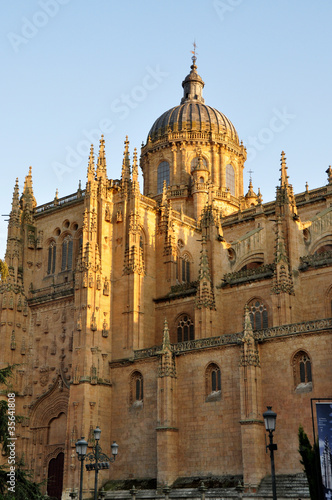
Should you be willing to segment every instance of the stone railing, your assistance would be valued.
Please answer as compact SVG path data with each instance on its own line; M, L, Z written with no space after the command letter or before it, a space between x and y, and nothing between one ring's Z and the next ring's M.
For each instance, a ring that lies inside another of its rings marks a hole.
M218 285L217 288L244 283L251 281L258 280L267 279L272 277L274 272L275 266L274 264L265 264L267 265L262 265L256 268L244 270L236 271L238 272L228 273L224 275L221 285Z
M307 256L300 257L300 261L299 270L305 271L306 270L310 268L314 268L327 266L331 266L332 264L332 251L328 251L320 253L319 253Z
M327 318L325 319L321 319L299 323L284 325L276 327L269 328L261 330L255 332L255 336L257 340L262 341L272 338L282 337L296 335L305 333L316 332L332 329L332 318Z
M198 281L197 280L195 281L178 284L173 286L171 286L171 290L170 294L176 294L185 292L189 290L196 290L198 285Z
M262 342L275 338L286 337L301 335L305 333L317 333L332 329L332 318L327 318L317 320L279 326L255 331L254 334L257 341ZM233 345L238 345L242 344L243 332L224 334L219 336L193 340L188 341L175 344L171 344L171 349L175 355L195 350L209 349L220 346ZM134 351L134 359L141 359L156 356L161 352L163 346L153 346L149 348Z
M154 200L141 194L140 197L141 202L142 202L149 206L154 208L155 207L157 206L157 202Z
M31 289L29 292L30 295L28 299L28 304L32 305L72 295L74 294L74 280L59 284L54 284L35 290Z
M46 211L57 208L66 204L68 204L84 198L85 194L85 190L80 190L82 191L77 191L77 192L62 198L56 199L55 199L51 202L38 206L35 209L35 214L40 214Z

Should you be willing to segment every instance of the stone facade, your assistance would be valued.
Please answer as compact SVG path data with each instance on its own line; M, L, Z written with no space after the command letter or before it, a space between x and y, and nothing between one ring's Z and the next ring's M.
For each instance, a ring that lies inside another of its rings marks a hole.
M39 481L47 479L52 461L63 459L63 499L79 484L79 467L74 444L82 435L93 446L93 430L98 424L102 430L101 446L107 454L114 439L119 445L119 456L109 470L99 472L99 485L111 479L126 481L151 480L160 488L182 480L231 477L242 480L244 490L254 492L271 467L265 451L265 433L262 416L268 404L278 413L276 467L277 474L298 474L302 469L299 461L297 434L300 423L312 438L311 399L332 397L331 333L332 329L332 184L330 176L325 187L295 195L288 181L285 153L281 155L280 181L274 202L263 204L260 193L255 194L251 181L246 195L243 190L243 171L246 153L233 125L222 113L206 105L202 97L203 80L198 76L195 55L190 73L183 82L184 95L180 105L165 113L155 122L142 149L140 162L144 178L144 195L139 191L137 150L131 158L126 138L121 180L107 178L104 137L100 141L97 161L91 148L85 189L38 207L33 193L31 169L27 175L21 198L16 181L9 222L6 258L10 275L0 286L1 365L18 363L13 383L17 396L17 412L25 417L18 427L18 449ZM84 494L93 488L93 473L84 473Z

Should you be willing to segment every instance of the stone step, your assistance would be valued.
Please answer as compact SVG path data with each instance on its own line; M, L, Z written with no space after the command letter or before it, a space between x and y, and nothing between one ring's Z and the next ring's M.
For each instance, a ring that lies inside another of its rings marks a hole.
M277 497L294 498L300 499L305 498L310 498L308 483L305 474L297 474L293 475L276 475L276 485ZM259 487L257 491L257 495L260 496L272 497L272 476L266 476L261 482Z

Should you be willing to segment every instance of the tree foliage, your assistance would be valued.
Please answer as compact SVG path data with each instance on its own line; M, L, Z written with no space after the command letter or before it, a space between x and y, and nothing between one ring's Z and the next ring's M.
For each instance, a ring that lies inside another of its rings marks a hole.
M299 452L301 456L302 460L299 461L304 467L304 471L306 474L309 486L310 496L311 500L320 500L322 497L322 482L320 464L320 457L318 441L312 446L307 435L304 431L303 427L301 425L298 432L299 442Z
M40 492L40 485L33 481L31 472L24 468L25 465L23 459L15 462L15 492L13 493L8 490L7 486L9 467L7 463L0 466L0 500L29 500L33 499L40 500L48 498ZM0 445L3 457L8 457L8 448L7 446L9 441L8 426L8 404L6 400L0 400ZM13 375L13 371L16 365L8 365L7 367L0 369L0 387L6 388L6 391L2 390L1 394L7 393L8 388L10 385L10 379ZM22 419L16 414L16 422L18 423Z
M5 261L4 261L0 259L0 279L1 281L5 281L8 275L8 267Z

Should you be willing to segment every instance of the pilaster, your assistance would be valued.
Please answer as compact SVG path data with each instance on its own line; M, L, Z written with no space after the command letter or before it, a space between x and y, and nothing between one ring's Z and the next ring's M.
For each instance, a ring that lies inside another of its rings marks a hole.
M159 363L157 385L157 462L158 477L157 478L158 486L164 486L172 484L177 477L178 465L178 439L177 416L177 387L176 383L177 379L175 359L171 350L167 320L165 319L164 325L162 350L159 353L160 358Z

